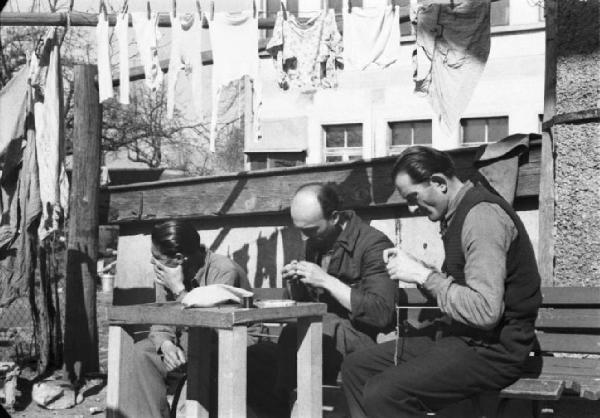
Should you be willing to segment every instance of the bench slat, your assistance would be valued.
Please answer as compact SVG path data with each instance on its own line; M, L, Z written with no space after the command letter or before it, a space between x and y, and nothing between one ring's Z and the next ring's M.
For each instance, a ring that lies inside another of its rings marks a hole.
M539 400L558 400L561 396L565 387L565 384L563 380L544 380L525 378L523 378L502 390L500 393L500 397L504 397Z
M600 362L598 359L584 358L560 357L540 356L532 356L527 359L525 370L525 374L529 377L536 377L539 375L553 375L581 377L600 379Z
M600 335L560 333L550 333L538 332L537 337L542 351L547 352L573 353L590 354L600 354Z
M549 307L554 306L564 306L562 305L573 306L582 305L591 307L594 306L600 306L600 287L542 287L543 302L543 306Z
M564 309L542 308L539 311L536 323L536 328L541 329L539 328L588 329L597 329L600 325L600 309Z

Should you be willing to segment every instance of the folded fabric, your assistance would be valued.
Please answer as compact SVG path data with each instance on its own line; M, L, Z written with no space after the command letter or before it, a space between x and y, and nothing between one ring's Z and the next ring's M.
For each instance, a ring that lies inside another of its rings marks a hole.
M215 284L211 285L198 287L189 292L182 300L182 304L186 307L211 307L231 301L238 303L240 303L242 297L246 297L253 296L253 293L244 289L234 287L229 285L221 284Z

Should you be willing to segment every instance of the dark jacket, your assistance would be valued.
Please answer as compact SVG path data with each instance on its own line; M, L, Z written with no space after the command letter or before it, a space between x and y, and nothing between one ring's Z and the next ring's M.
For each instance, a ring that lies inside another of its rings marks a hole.
M383 258L383 250L394 246L385 234L363 222L353 211L345 211L340 214L346 221L346 226L340 234L329 252L331 257L327 272L351 287L351 304L352 312L348 312L343 306L328 294L321 295L320 301L327 303L329 312L334 313L342 318L349 319L354 327L360 331L372 337L376 336L380 332L387 332L393 328L395 307L397 300L397 284L389 278ZM320 265L323 254L308 240L306 250L306 260Z

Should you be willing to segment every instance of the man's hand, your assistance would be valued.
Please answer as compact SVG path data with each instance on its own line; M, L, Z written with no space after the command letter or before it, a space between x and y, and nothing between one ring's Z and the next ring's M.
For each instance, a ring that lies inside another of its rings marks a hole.
M168 267L153 257L151 261L154 267L155 279L154 279L156 283L165 287L171 291L175 295L177 295L185 289L183 272L181 264L176 267Z
M287 279L291 279L292 278L298 274L297 270L298 266L298 262L297 260L293 260L288 264L282 267L282 277Z
M176 346L173 342L169 340L165 340L161 345L161 351L163 355L163 361L166 367L169 372L186 363L186 357L184 351L180 347Z
M300 279L303 283L314 287L321 288L329 290L329 287L336 279L328 274L320 267L316 264L309 262L305 261L301 261L297 263L297 273L300 277Z
M391 279L401 281L407 283L412 283L421 285L426 281L428 277L434 270L427 266L426 264L399 248L391 248L384 251L383 255L386 266Z

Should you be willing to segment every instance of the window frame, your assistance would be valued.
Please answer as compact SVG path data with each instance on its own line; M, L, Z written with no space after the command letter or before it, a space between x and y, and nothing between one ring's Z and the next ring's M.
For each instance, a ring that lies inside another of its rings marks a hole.
M429 146L433 146L433 119L424 118L422 119L398 120L390 120L386 121L387 136L388 142L387 140L388 155L398 154L408 147L416 145ZM393 129L392 125L401 123L408 124L422 123L424 122L428 122L430 126L431 134L431 141L428 143L415 143L415 126L411 127L411 143L404 145L393 145Z
M506 135L510 135L510 120L509 115L504 114L502 115L480 116L466 117L460 119L460 127L459 132L460 146L465 147L479 146L490 143L489 136L489 120L494 119L506 119ZM465 142L464 139L465 135L463 122L470 120L485 120L485 136L484 141L470 142ZM503 139L505 137L497 139Z
M340 162L349 162L355 159L350 157L360 157L357 159L362 159L364 155L364 122L350 122L346 123L331 123L321 124L323 151L323 163ZM343 127L354 126L356 125L360 126L361 136L361 147L348 147L348 130L344 129L344 147L327 147L327 128L334 127ZM341 157L341 161L327 161L328 157Z

